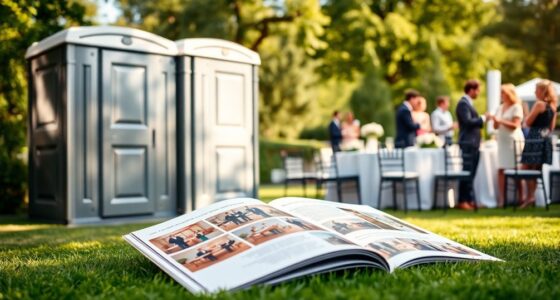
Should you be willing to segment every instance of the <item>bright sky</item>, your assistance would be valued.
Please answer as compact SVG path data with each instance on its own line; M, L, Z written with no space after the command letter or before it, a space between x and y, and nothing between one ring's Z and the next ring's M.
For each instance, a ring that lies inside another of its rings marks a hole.
M120 10L118 9L116 4L116 0L94 0L97 4L97 15L96 20L102 25L113 23L116 21L120 14Z

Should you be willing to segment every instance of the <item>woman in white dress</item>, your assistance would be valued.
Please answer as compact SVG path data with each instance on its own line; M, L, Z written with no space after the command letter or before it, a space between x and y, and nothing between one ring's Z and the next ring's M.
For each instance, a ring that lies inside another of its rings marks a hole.
M419 101L415 101L415 106L413 106L412 117L414 121L420 125L420 129L417 130L417 136L432 132L430 115L426 111L427 107L427 103L425 97L420 97Z
M502 103L496 112L494 120L494 129L497 129L498 159L498 207L503 207L504 203L504 197L503 193L505 182L504 170L515 168L515 163L514 140L520 141L524 141L524 136L521 127L523 116L523 108L517 95L516 94L514 85L510 84L503 84L501 87L501 93ZM517 143L517 153L520 154L523 150L523 143Z
M342 123L341 126L342 137L343 136L341 148L346 150L353 149L363 149L363 142L361 142L359 138L360 136L360 124L359 120L355 119L352 112L347 112L345 119Z

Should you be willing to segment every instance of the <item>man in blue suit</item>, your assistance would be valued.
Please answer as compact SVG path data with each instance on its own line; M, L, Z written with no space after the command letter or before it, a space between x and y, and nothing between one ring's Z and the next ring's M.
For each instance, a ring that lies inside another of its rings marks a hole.
M462 152L463 160L463 170L469 171L474 176L476 174L479 158L479 150L481 138L481 129L486 121L492 119L492 115L486 112L484 116L479 116L473 105L480 92L480 83L476 80L469 80L465 83L464 90L465 94L461 98L458 103L456 109L456 114L459 125L459 141ZM472 181L461 181L459 187L459 200L458 209L471 210L475 208L473 185Z
M338 152L342 149L340 149L340 145L342 138L342 134L340 120L338 111L334 111L333 116L333 118L329 124L328 128L331 145L333 152Z
M421 96L419 92L415 90L408 90L405 94L405 101L398 108L396 114L396 124L397 132L395 142L395 147L400 148L404 148L409 147L415 145L416 141L416 132L421 126L413 121L411 111L412 113L413 108L419 100Z

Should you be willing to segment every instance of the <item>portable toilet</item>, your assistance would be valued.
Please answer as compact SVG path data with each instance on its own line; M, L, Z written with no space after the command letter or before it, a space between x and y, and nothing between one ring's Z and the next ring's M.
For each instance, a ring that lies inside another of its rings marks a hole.
M178 84L178 124L179 128L178 143L179 179L179 205L181 210L188 211L205 206L216 201L237 197L256 197L258 186L258 68L261 59L257 53L235 43L223 40L203 38L177 40L178 56L177 60Z
M175 43L150 33L130 28L101 26L69 28L32 45L27 51L29 92L28 144L29 148L29 216L67 223L82 223L114 221L123 219L163 217L175 215L177 210L176 143L176 75L175 56L177 52Z

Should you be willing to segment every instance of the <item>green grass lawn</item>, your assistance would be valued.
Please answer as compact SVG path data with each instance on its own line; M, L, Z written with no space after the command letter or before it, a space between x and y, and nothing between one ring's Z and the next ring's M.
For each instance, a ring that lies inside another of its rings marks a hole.
M399 299L467 298L472 299L560 299L560 206L554 205L548 213L542 209L510 210L482 210L478 213L456 211L412 212L407 215L396 213L398 217L491 255L504 259L505 263L443 263L413 267L390 274L377 270L367 270L314 276L292 281L276 287L257 286L248 290L230 293L225 292L212 296L194 296L122 240L121 235L151 224L140 224L113 226L94 226L74 228L31 222L22 217L2 217L0 224L0 299L44 299L131 298L184 299L197 298L258 299L370 299L374 298ZM261 196L277 197L283 194L282 188L266 187L261 192Z
M278 198L284 197L284 185L262 185L259 191L259 199L263 201L268 202ZM287 196L295 196L300 197L304 196L304 190L302 186L298 184L289 184L287 192ZM308 183L306 190L308 198L315 198L317 191L313 182ZM324 195L324 191L319 191L319 199L323 199Z

